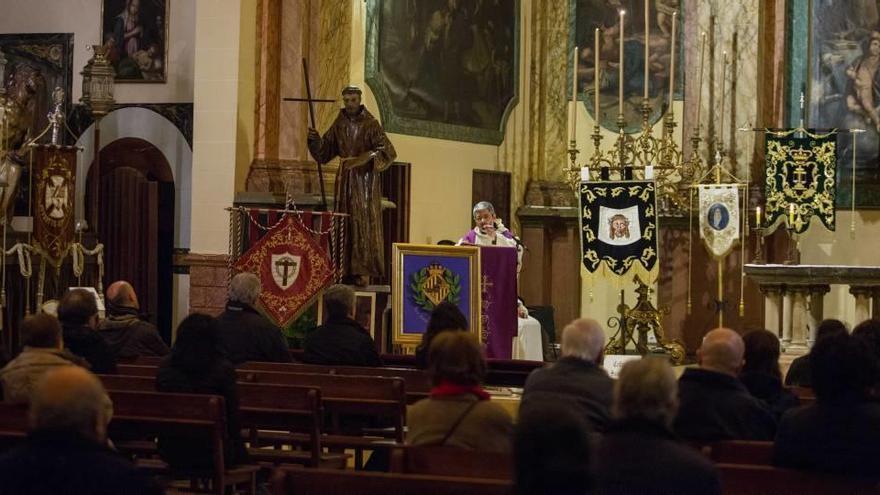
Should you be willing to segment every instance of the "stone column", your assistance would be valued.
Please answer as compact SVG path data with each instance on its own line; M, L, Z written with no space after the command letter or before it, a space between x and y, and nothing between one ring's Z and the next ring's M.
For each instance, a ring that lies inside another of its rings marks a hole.
M787 347L787 345L791 343L792 339L792 293L788 287L783 287L782 292L783 303L782 318L782 341L783 347Z
M808 291L807 287L798 286L788 287L791 294L791 344L786 349L786 353L797 354L803 354L807 352L806 338L808 329L808 325L807 302L806 298Z
M824 295L830 291L830 285L814 285L809 287L809 311L808 315L809 333L807 337L807 344L811 347L815 341L818 326L824 318L823 303L824 305Z
M871 317L871 303L874 292L874 288L869 286L850 286L850 293L855 297L855 315L853 325L854 326Z
M873 294L872 313L872 318L880 318L880 287L875 287Z
M769 330L780 336L782 332L782 320L781 316L782 306L782 299L783 287L780 285L769 285L761 284L760 289L764 296L765 300L765 310L764 327Z

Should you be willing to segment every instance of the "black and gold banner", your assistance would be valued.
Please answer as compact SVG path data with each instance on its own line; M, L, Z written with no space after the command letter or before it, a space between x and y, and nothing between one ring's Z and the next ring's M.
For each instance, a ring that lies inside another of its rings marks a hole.
M772 226L781 218L798 234L806 231L813 216L817 216L829 230L835 231L836 161L836 150L837 132L816 133L809 130L801 132L797 130L779 131L768 130L766 134L766 167L765 172L766 226Z
M633 269L643 281L650 282L656 278L658 253L655 185L653 181L603 181L582 183L580 187L581 205L581 230L583 263L589 273L604 272L621 276Z
M32 178L34 184L32 201L33 209L33 224L34 246L55 268L59 267L66 257L74 235L74 208L77 148L65 146L39 145L34 148Z

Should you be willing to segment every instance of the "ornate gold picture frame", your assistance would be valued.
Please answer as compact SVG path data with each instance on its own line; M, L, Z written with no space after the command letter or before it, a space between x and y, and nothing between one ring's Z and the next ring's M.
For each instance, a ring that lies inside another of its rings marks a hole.
M394 243L393 248L392 271L392 345L411 348L420 343L428 322L432 308L444 300L457 305L468 320L469 331L479 339L482 328L480 315L481 299L479 247L473 246L440 246Z

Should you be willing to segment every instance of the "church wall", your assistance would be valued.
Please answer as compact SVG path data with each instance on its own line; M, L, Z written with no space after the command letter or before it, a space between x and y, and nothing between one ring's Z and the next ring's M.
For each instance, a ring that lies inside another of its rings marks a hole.
M73 102L79 102L82 79L79 74L92 54L86 47L100 42L102 0L3 0L3 13L0 17L0 33L47 33L74 32L73 81ZM170 103L191 102L193 98L193 80L195 32L193 28L195 22L196 0L170 1L167 83L163 84L143 83L116 84L115 97L119 103Z

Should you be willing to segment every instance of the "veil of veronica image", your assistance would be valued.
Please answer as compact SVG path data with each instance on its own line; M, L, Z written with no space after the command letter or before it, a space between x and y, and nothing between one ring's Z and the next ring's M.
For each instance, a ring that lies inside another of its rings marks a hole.
M836 169L837 131L821 133L813 130L798 132L800 130L774 131L768 130L766 134L766 166L765 175L766 225L770 227L789 218L791 205L795 206L791 226L797 234L805 232L810 225L812 217L818 217L828 230L835 231Z
M583 263L589 275L597 274L623 276L629 274L636 276L647 283L652 283L657 278L657 224L655 186L653 181L603 181L603 182L582 182L580 191L582 254Z

